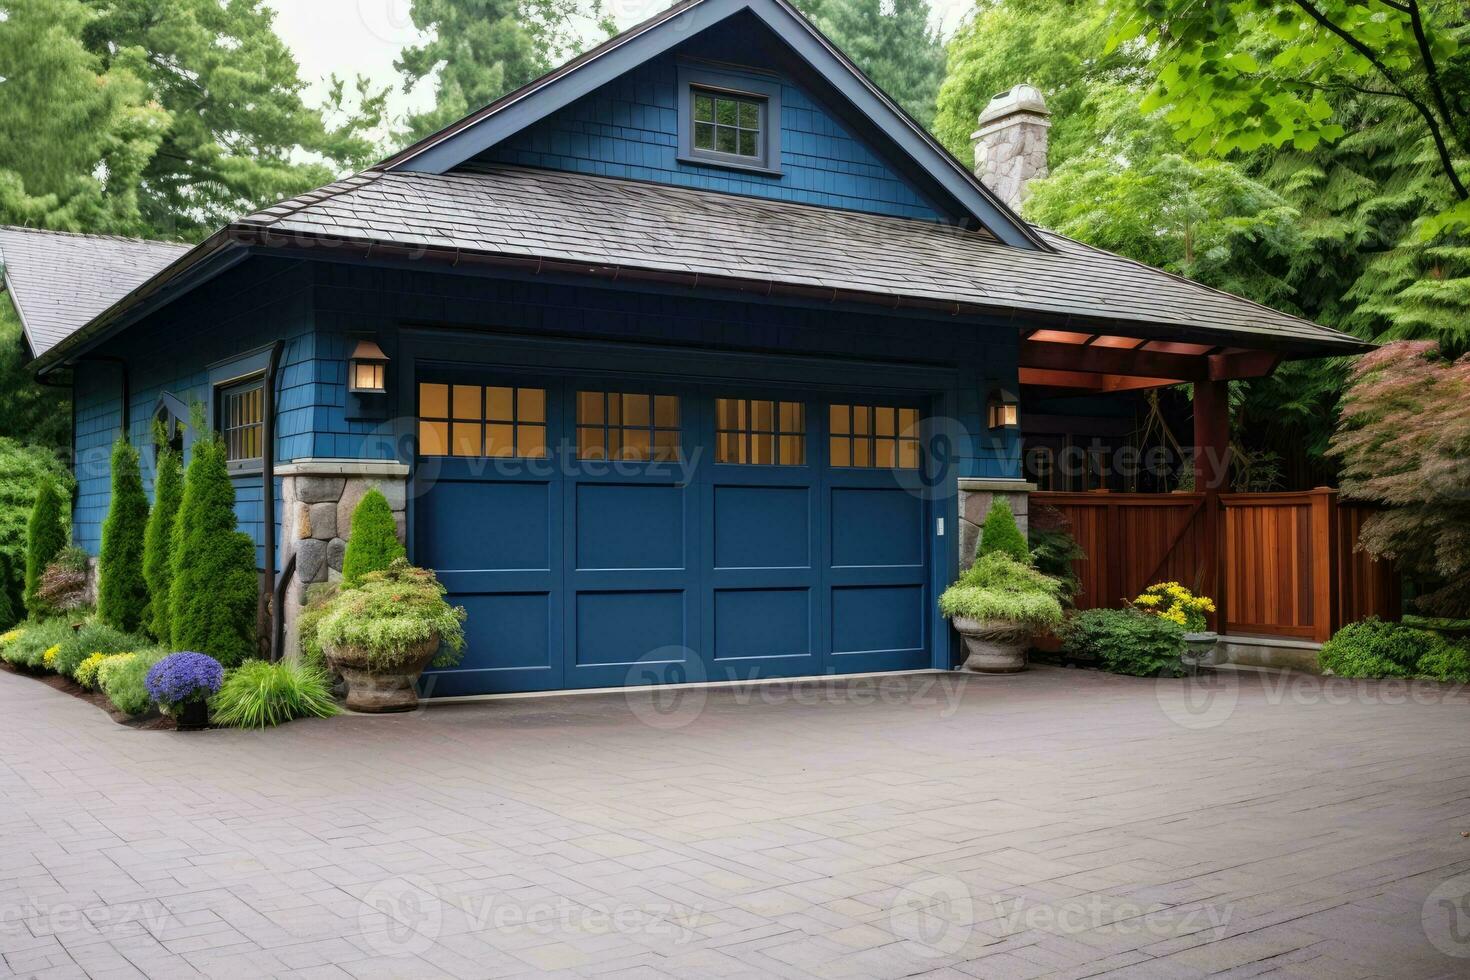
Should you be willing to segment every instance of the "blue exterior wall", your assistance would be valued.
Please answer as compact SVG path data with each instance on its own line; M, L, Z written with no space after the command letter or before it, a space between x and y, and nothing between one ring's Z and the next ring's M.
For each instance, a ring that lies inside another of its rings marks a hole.
M573 171L926 220L946 220L950 217L791 78L783 77L781 85L781 176L771 176L678 162L677 56L732 62L772 71L777 68L761 40L770 33L752 18L735 18L705 32L544 119L481 157L485 161Z
M252 260L178 301L98 349L95 353L126 358L129 364L130 440L139 447L151 447L150 423L161 392L167 391L188 404L210 399L209 365L254 350L281 338L284 342L277 385L277 460L291 460L309 448L319 395L314 365L315 341L311 317L311 274L306 266L269 258ZM94 556L100 549L101 528L110 500L109 451L121 428L120 367L113 362L83 361L76 369L75 429L78 494L73 518L75 543ZM252 536L259 552L263 538L261 477L257 475L235 478L239 528ZM142 454L144 482L151 497L154 473L154 453L144 450Z

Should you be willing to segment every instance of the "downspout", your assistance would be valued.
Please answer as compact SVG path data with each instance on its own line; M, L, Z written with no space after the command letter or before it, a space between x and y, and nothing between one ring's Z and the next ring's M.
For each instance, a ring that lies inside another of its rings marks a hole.
M272 606L276 576L276 533L274 516L275 496L274 490L276 386L279 362L284 342L278 339L272 346L263 381L262 454L262 498L263 550L264 558L259 596L260 622L268 626L269 658L273 662L277 659L278 647L276 623L282 620L280 605Z

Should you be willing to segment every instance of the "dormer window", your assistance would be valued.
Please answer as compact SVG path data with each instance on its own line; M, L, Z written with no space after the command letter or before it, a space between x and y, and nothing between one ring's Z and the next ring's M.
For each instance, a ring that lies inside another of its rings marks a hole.
M745 73L680 65L679 159L682 163L751 171L770 176L779 176L780 86L776 80Z

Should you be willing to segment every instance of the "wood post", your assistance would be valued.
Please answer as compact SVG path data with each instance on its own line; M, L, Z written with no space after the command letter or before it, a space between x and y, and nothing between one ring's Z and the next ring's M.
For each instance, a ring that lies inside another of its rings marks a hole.
M1338 561L1337 493L1330 488L1318 487L1311 492L1310 514L1311 518L1310 540L1312 569L1313 639L1318 642L1325 642L1330 639L1338 624L1338 586L1342 584Z
M1203 506L1205 553L1203 557L1206 569L1213 570L1213 591L1216 604L1215 630L1226 633L1228 623L1225 557L1227 544L1225 521L1219 494L1226 486L1229 467L1229 425L1228 380L1197 381L1193 387L1194 456L1195 490L1204 494Z

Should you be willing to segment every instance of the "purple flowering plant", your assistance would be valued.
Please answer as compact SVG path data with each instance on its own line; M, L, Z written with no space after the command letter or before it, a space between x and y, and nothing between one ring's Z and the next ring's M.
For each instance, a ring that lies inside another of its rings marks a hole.
M181 652L167 656L151 667L146 678L146 687L150 697L167 711L192 701L207 699L218 691L222 685L224 670L219 662L206 654L195 652Z

